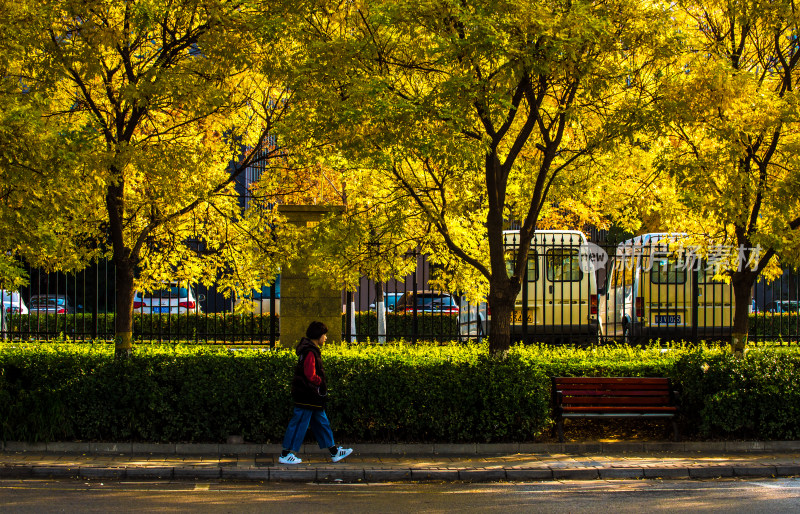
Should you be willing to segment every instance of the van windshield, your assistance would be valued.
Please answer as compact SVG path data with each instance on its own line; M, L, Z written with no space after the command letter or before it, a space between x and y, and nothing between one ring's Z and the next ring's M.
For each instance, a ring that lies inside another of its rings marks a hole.
M384 293L384 302L387 307L394 307L402 294L400 293Z

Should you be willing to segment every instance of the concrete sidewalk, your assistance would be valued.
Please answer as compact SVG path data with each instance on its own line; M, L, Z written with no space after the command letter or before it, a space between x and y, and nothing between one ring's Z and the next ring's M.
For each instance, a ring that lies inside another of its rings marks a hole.
M238 480L324 482L467 481L471 482L667 478L768 477L800 475L800 441L742 442L630 443L499 444L379 445L354 445L354 454L335 465L316 445L306 445L298 455L304 463L292 466L278 464L280 445L242 444L213 445L201 444L77 443L34 444L6 442L0 449L0 478L63 478L109 480Z

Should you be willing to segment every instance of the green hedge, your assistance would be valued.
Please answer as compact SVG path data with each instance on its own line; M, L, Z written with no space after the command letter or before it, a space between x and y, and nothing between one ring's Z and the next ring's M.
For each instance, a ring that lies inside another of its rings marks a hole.
M331 389L329 412L338 439L355 442L477 442L534 441L551 428L550 376L670 376L682 393L683 434L713 437L797 438L800 434L800 352L796 350L753 350L741 361L716 348L642 349L606 346L585 350L562 347L516 346L504 361L488 358L486 345L330 345L323 350ZM205 346L138 346L134 358L115 362L111 345L103 344L0 343L0 418L3 439L39 441L68 440L125 440L163 442L220 442L234 433L254 442L280 442L293 405L288 386L296 356L287 350L235 350Z
M414 315L402 313L386 313L386 327L387 341L392 342L411 339L414 333L419 339L440 340L452 340L458 335L458 316L455 314L417 313L417 327L414 331ZM366 338L375 339L378 333L377 312L357 312L356 317L356 333L360 340ZM343 333L345 333L345 325L343 325Z
M146 315L134 313L134 337L141 339L168 339L206 341L218 339L232 341L257 340L270 340L271 315L234 314L226 313L168 315L164 314ZM43 315L32 314L22 315L18 314L11 316L8 330L13 338L15 334L29 335L35 338L40 334L42 336L75 338L79 335L94 335L94 314L86 313L63 315L49 314ZM114 333L114 313L99 313L97 317L97 329L98 337L111 339ZM276 318L276 333L279 326Z
M796 313L760 313L749 315L749 332L751 336L757 335L760 339L779 339L791 337L797 337L800 333L800 314Z
M191 313L178 315L157 314L153 315L134 314L134 337L140 339L151 339L197 341L270 341L271 315L236 314L226 313L198 314ZM17 334L35 339L62 336L69 338L94 335L94 319L92 314L80 313L67 315L43 314L11 315L8 330L12 338ZM417 338L451 340L458 334L457 315L420 313L417 317ZM386 317L388 341L411 340L413 332L413 315L388 313ZM360 339L375 338L377 334L377 315L373 312L357 312L356 317L356 333ZM97 337L111 339L114 332L114 313L102 313L97 315ZM343 314L342 329L345 334L346 320ZM280 327L276 318L275 326L276 334Z
M141 339L170 339L194 341L270 341L271 315L212 313L211 314L157 315L134 314L134 337ZM10 315L8 330L12 336L19 334L25 337L42 338L63 336L69 338L93 335L94 319L92 314L79 313L67 315ZM395 313L386 313L387 341L392 342L411 339L416 332L416 338L445 341L455 338L458 333L458 315L421 313L417 315L417 330L413 328L414 318L411 314ZM775 314L750 314L750 335L762 339L778 339L800 336L800 315L793 313ZM375 312L357 312L356 317L356 333L360 340L375 339L377 335L377 316ZM109 339L113 337L114 313L102 313L97 315L98 337ZM346 334L346 320L343 314L342 331ZM276 318L276 332L280 325Z

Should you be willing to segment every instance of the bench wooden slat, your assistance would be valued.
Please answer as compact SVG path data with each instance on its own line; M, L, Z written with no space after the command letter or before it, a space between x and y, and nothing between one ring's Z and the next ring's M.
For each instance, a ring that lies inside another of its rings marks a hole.
M568 397L562 398L561 405L595 405L599 406L604 405L627 405L636 406L659 405L667 405L672 403L671 399L668 397L601 397Z
M563 419L584 418L635 418L666 419L674 419L674 413L653 413L631 412L603 413L590 412L585 413L564 413L562 416Z
M655 385L662 384L669 384L669 379L661 377L555 377L554 380L557 386L558 385L581 384L579 385L590 384L651 384Z
M599 407L593 406L589 407L583 406L571 406L569 407L563 407L561 412L598 412L602 413L619 412L677 412L677 408L673 406L647 406L643 407L637 406L617 406Z
M559 440L563 442L563 419L571 417L644 417L673 418L673 425L676 441L678 437L678 430L674 418L678 411L673 392L668 378L658 377L554 377L552 380L555 415L559 432Z
M608 390L557 390L564 398L576 396L586 397L603 396L669 396L670 391L634 390L618 390L614 391Z
M613 384L607 383L605 384L568 384L556 385L556 389L560 390L581 391L591 391L598 390L615 391L638 390L645 390L669 392L669 384L655 384L651 385L645 384L633 384L615 383Z

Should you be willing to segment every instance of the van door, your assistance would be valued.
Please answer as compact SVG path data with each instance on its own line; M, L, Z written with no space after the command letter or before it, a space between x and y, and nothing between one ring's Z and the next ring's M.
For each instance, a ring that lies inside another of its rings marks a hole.
M640 294L643 298L646 318L646 324L660 332L668 332L674 330L677 334L685 334L692 325L692 297L691 274L684 263L679 263L666 244L656 244L647 249L651 252L643 261L642 286Z
M514 310L512 314L511 327L512 333L519 334L527 333L529 335L536 334L540 328L542 319L542 302L543 298L540 274L540 256L537 250L537 246L534 242L530 248L526 268L526 273L523 279L520 292L515 301ZM511 274L516 254L516 250L508 250L506 258L507 271ZM527 300L527 310L523 304L523 300ZM527 321L527 328L523 319L524 315Z
M590 316L590 295L597 292L591 286L594 280L593 273L583 273L580 264L580 242L573 238L560 237L558 235L545 246L543 254L544 271L542 280L543 310L542 314L543 322L553 334L587 334Z
M630 303L632 287L632 278L626 277L633 277L633 270L629 269L626 276L626 259L623 257L618 257L613 260L611 267L611 274L608 282L607 291L605 296L604 317L603 323L605 334L608 338L620 341L620 338L623 334L623 321L626 311L625 307L626 302Z
M732 286L721 281L713 281L714 270L704 265L699 273L698 282L698 336L704 339L728 336L732 330L734 310L734 300Z
M638 313L635 308L636 298L641 287L640 283L642 262L641 253L641 247L624 245L618 248L613 263L611 284L607 291L606 302L606 333L612 336L619 342L626 340L626 330L630 331L639 325Z

